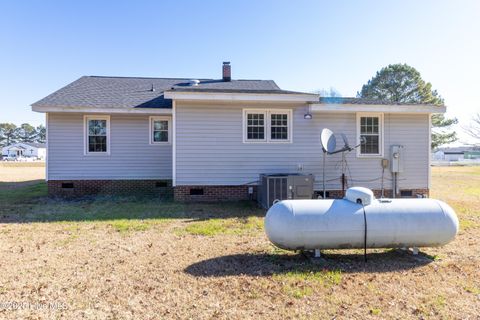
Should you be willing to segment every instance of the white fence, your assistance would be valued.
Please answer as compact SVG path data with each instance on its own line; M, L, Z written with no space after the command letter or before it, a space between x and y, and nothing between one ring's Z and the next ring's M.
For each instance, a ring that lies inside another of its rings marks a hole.
M480 159L461 159L463 160L456 161L436 160L432 160L431 163L432 166L475 166L480 165Z

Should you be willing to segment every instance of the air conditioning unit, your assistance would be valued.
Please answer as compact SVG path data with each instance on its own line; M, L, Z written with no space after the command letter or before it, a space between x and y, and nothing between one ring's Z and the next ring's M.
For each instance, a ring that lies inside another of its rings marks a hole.
M258 200L261 206L268 209L275 203L273 202L289 199L312 199L313 193L314 176L311 174L261 174L259 179Z

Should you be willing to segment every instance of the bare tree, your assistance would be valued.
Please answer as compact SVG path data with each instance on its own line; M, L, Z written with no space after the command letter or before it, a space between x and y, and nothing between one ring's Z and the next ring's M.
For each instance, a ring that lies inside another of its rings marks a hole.
M325 88L317 90L316 89L313 93L319 94L322 97L334 97L339 98L337 97L342 97L342 95L338 90L333 87L328 88L330 89L325 89Z
M479 146L480 146L480 113L478 113L472 116L471 123L467 126L462 126L463 130L470 136L475 140L474 145Z

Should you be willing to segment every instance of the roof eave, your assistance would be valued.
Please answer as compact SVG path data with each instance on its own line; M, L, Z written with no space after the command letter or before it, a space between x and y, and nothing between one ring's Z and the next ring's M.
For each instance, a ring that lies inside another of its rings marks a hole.
M446 112L446 106L423 105L419 104L415 104L411 105L403 104L402 105L396 104L389 105L381 104L376 105L374 104L333 104L315 103L311 103L309 106L311 112L331 112L335 113L354 112L372 112L395 113L412 113L421 114L444 113Z
M97 107L71 106L38 105L33 104L32 107L32 111L42 113L96 113L119 114L172 114L172 108L145 108L129 107L119 108Z
M166 99L196 101L200 100L205 101L247 101L270 102L305 102L303 103L318 101L319 95L315 94L299 93L251 93L229 92L204 92L174 91L171 90L163 92Z

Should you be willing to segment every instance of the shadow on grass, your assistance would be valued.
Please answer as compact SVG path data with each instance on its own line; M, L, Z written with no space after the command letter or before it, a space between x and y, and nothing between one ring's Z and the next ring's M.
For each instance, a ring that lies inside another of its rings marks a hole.
M45 180L41 179L36 179L38 180L31 180L15 182L4 182L0 181L0 192L3 190L9 190L13 189L22 188L33 185L37 185L44 184Z
M292 272L303 272L308 273L312 272L338 270L345 273L368 272L366 273L391 272L413 269L429 264L433 261L425 255L414 256L408 253L398 250L387 250L383 252L376 252L368 254L368 260L365 264L363 254L344 254L338 253L324 254L322 259L317 260L313 260L302 254L242 254L223 256L198 262L187 267L184 271L189 274L198 277L218 277L243 275L254 276L268 276L282 274Z
M171 200L150 196L95 196L78 199L48 199L46 184L42 182L9 189L0 190L0 223L44 222L65 221L101 221L123 219L181 219L204 220L214 218L228 218L258 216L265 216L265 211L257 207L256 203L247 201L239 202L211 203L197 203L193 204L178 203Z

